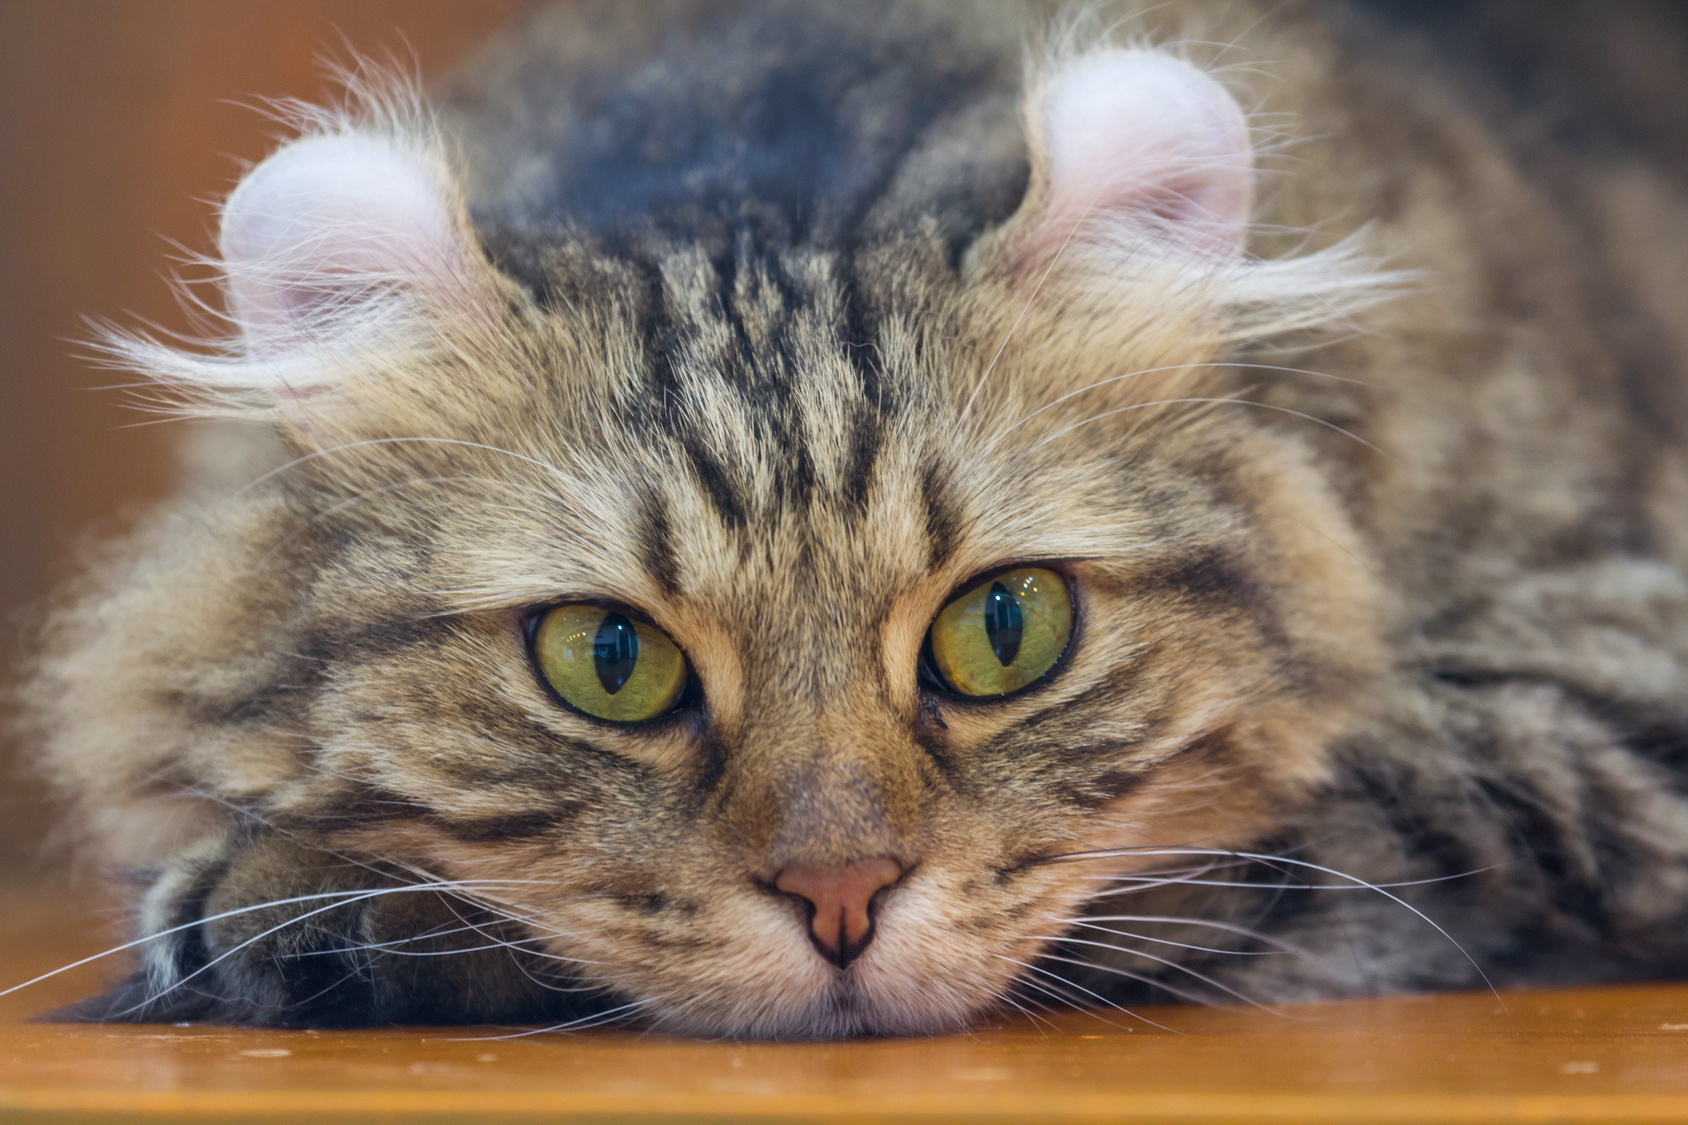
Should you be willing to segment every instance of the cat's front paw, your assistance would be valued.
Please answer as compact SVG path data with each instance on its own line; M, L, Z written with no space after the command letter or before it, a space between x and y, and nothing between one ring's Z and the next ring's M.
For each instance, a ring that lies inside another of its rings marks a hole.
M565 1017L582 1006L581 992L522 927L444 884L271 836L235 845L224 843L178 858L148 891L142 913L141 967L130 979L108 992L55 1014L58 1019L105 1022L209 1022L288 1027L349 1027L388 1023L517 1022Z

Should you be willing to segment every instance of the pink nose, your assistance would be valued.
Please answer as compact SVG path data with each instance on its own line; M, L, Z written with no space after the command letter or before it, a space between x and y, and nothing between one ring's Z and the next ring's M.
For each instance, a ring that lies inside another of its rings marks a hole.
M873 898L878 891L896 882L904 874L902 866L887 856L840 867L828 867L798 864L785 867L774 879L778 890L807 900L813 908L810 924L812 940L827 959L844 968L864 950L873 937Z

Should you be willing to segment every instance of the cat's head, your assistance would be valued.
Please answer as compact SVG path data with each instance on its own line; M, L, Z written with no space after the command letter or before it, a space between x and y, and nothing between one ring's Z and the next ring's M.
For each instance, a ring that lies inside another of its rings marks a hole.
M1294 435L1223 401L1239 386L1222 367L1243 341L1316 322L1365 286L1340 253L1275 262L1245 256L1253 164L1247 120L1223 86L1194 66L1158 51L1102 49L1051 62L1026 87L1030 184L1019 210L960 255L917 226L840 248L771 245L748 228L607 243L564 227L527 232L536 289L492 264L438 139L420 115L389 110L322 121L253 170L226 205L221 250L238 343L219 358L125 344L145 368L217 411L275 426L293 458L216 508L210 527L116 598L91 656L125 716L141 710L176 783L204 797L207 824L235 808L280 832L457 880L524 920L574 972L668 1026L718 1033L812 1035L953 1028L997 1001L1113 873L1157 864L1154 847L1248 841L1322 773L1324 746L1376 662L1372 594L1355 537Z

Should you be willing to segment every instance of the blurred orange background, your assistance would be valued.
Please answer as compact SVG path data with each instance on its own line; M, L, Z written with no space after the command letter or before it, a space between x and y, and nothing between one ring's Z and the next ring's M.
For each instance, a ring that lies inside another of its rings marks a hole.
M77 359L78 342L90 336L85 316L189 328L168 282L176 243L201 253L214 246L214 202L232 187L241 163L261 158L272 144L276 126L252 107L260 97L332 97L321 60L349 54L415 56L425 77L437 75L528 4L526 0L59 0L7 0L0 4L0 655L8 680L44 596L66 572L79 541L110 529L172 486L171 425L150 425L107 387L123 379ZM37 872L63 859L42 846L53 813L24 767L30 748L8 735L0 751L0 877Z

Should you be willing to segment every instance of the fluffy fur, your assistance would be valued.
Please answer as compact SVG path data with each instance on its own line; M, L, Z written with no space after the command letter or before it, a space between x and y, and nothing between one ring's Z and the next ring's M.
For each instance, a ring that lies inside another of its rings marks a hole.
M1688 530L1683 292L1647 283L1688 258L1688 209L1667 171L1518 136L1484 76L1440 65L1388 17L1338 4L1168 3L1049 26L1049 13L1000 4L892 3L870 20L853 5L708 3L559 8L489 50L431 114L403 90L300 116L296 154L342 144L431 188L398 225L354 199L330 217L264 195L284 181L268 162L228 210L223 255L233 336L221 350L181 351L129 336L111 345L191 412L223 418L218 471L96 562L53 624L28 693L45 769L72 798L92 848L147 871L139 973L80 1016L292 1024L626 1017L702 1034L816 1036L949 1030L994 1005L1181 997L1277 1001L1396 990L1678 974L1687 963ZM703 703L653 727L611 727L556 706L530 670L520 623L534 607L587 598L637 607L677 640L697 673ZM925 691L915 674L923 634L950 595L980 573L1028 561L1060 568L1077 592L1076 640L1049 681L1001 701L962 702ZM1072 77L1131 67L1138 51L1224 129L1215 80L1251 112L1249 137L1187 152L1135 135L1170 168L1125 162L1075 209L1064 173L1116 141L1063 138ZM909 869L879 900L874 942L846 971L817 956L776 871L884 856Z

